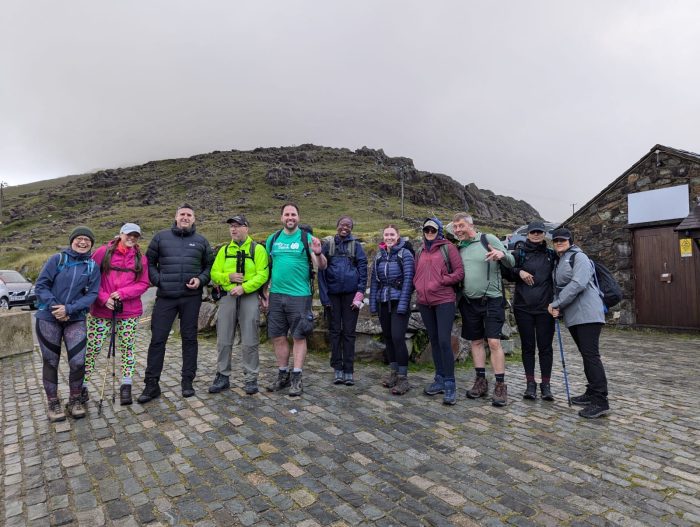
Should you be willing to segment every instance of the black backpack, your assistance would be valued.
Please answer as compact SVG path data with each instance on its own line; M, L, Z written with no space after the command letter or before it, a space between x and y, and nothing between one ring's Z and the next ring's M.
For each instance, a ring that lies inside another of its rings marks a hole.
M604 304L607 309L611 308L618 304L623 299L623 294L621 289L610 270L600 262L596 261L589 257L594 269L594 280ZM574 252L568 261L573 269L575 258L577 253Z

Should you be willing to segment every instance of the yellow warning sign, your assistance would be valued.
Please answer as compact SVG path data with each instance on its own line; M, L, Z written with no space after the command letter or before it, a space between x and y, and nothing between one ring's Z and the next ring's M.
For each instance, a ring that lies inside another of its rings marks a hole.
M692 248L692 239L688 238L684 238L679 240L680 248L680 253L681 257L693 257Z

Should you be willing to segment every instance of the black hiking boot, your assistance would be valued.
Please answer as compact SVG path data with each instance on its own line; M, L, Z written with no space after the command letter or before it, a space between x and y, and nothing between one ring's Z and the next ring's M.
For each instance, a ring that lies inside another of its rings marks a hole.
M144 404L160 396L161 395L161 391L159 387L158 381L150 379L146 381L145 387L141 395L138 397L137 402L141 404Z
M523 399L534 400L537 398L536 391L537 385L535 381L527 381L527 384L526 389L523 395Z

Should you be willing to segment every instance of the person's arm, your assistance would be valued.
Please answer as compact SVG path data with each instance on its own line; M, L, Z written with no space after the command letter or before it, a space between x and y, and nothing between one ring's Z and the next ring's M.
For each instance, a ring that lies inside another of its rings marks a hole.
M552 308L562 310L572 303L578 295L585 291L593 276L593 267L589 258L584 253L580 252L575 258L571 279L555 298L551 305ZM570 265L570 263L565 261L562 256L558 265Z
M52 307L61 303L53 296L52 287L57 274L57 269L61 255L59 253L51 256L44 265L35 283L35 290L41 309L45 309L51 311Z
M464 278L465 274L462 260L458 250L452 243L448 247L448 256L452 270L452 273L448 273L444 275L442 280L444 285L454 285L460 283Z
M377 267L375 264L372 269L370 283L370 301L369 299L370 312L375 315L378 311L377 299L379 286L379 283L377 275Z
M322 251L322 247L320 239L317 238L310 235L308 235L311 239L311 244L310 248L311 254L311 258L314 265L318 270L323 270L327 268L327 260L325 256Z
M142 268L143 270L140 275L136 277L132 282L118 289L119 297L122 301L141 297L145 293L149 286L149 281L147 269L148 263L146 255L141 255Z
M159 234L156 234L149 244L146 254L148 265L148 272L150 283L154 286L158 287L160 283L159 253Z
M355 258L359 276L358 280L357 291L362 293L363 295L366 294L368 274L368 260L363 248L359 241L355 240Z
M404 252L403 259L403 268L402 287L397 309L398 314L410 314L410 307L411 295L413 288L413 278L415 271L414 257L407 249L400 249Z
M212 265L214 261L214 255L211 247L208 241L205 239L203 240L204 246L201 257L201 262L202 270L198 276L199 282L200 282L199 287L203 287L210 283L211 277L211 271Z
M101 265L103 261L106 252L107 246L103 245L96 250L91 257L92 260L95 261L95 265L101 269ZM104 289L100 287L98 292L98 296L96 302L100 305L104 306L110 298L111 292Z
M83 295L79 296L74 302L65 305L65 311L67 316L87 310L94 302L97 298L98 294L101 276L100 268L95 264L87 282L87 292Z
M223 245L217 252L211 269L211 283L217 285L226 287L231 285L229 277L229 273L226 272L225 267L227 246Z
M512 268L515 264L515 259L512 253L508 251L499 239L495 236L491 234L487 234L486 239L488 243L489 249L487 253L487 260L498 261L506 268Z
M255 248L253 263L255 268L254 275L250 277L246 276L242 285L243 289L246 294L254 292L258 290L267 283L269 276L269 262L268 255L263 245L257 244Z

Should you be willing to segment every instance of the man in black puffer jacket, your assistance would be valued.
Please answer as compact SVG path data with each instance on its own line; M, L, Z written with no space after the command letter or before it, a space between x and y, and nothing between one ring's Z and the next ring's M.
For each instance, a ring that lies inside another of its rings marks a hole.
M177 209L174 226L161 231L153 237L146 254L148 261L150 282L157 287L157 296L151 319L151 340L148 351L144 391L137 401L143 404L160 395L159 381L163 366L166 342L175 317L179 315L182 346L182 376L181 385L183 397L192 397L195 393L192 384L196 374L198 349L197 336L199 310L202 302L202 289L210 282L210 272L213 261L213 254L209 242L202 236L196 233L194 211L190 205L184 204Z

